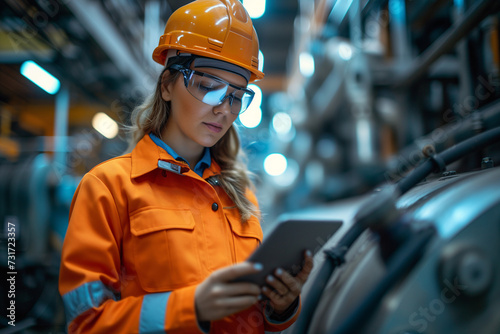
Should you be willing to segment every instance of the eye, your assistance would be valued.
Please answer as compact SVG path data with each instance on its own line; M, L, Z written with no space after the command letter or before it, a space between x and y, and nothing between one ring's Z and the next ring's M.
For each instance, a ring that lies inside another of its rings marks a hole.
M245 97L245 92L241 90L238 90L234 91L232 95L233 95L234 99L235 100L241 102Z
M208 80L204 79L206 80L201 80L198 84L199 89L208 92L218 90L224 90L226 86L227 85L222 84L212 80Z

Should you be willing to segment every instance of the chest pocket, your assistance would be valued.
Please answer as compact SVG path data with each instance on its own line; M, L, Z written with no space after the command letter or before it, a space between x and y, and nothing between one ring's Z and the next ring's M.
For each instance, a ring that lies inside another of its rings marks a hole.
M260 245L263 239L263 233L258 219L252 216L246 223L242 223L239 218L229 214L225 214L230 224L233 236L234 248L234 254L236 262L240 262L246 260L251 253Z
M139 281L144 290L151 292L169 291L199 282L201 278L201 268L195 230L195 220L189 210L182 210L159 208L146 208L130 216L133 255Z

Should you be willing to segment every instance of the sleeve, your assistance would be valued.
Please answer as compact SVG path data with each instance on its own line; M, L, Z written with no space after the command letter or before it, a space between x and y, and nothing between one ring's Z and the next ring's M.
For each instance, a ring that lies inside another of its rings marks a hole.
M187 287L168 292L146 294L141 296L121 298L120 291L122 284L127 284L127 278L121 270L121 253L122 233L120 221L121 218L112 194L103 182L93 174L86 174L76 190L70 210L69 224L63 247L59 280L59 290L63 300L68 328L68 333L156 333L160 332L177 333L203 333L198 324L194 307L194 295L196 286Z
M277 332L282 331L286 329L292 325L297 319L300 313L301 307L300 295L293 304L289 307L291 308L285 312L282 316L278 317L272 314L272 310L268 310L266 307L264 310L265 326L264 324L265 331L273 332Z

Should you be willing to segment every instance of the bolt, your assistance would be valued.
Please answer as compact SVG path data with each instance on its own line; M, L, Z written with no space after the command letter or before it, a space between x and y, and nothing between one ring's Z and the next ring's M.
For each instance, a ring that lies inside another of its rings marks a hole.
M491 157L484 157L482 160L481 164L481 168L483 169L490 168L494 167L494 163Z
M456 171L452 170L448 171L446 171L442 173L442 175L443 177L452 176L456 175Z

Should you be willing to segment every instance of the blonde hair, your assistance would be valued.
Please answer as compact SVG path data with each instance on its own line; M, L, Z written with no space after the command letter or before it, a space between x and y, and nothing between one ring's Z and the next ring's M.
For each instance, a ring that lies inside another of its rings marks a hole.
M249 176L249 172L243 160L244 155L240 148L240 142L237 131L233 125L219 141L214 146L210 148L212 158L218 163L221 168L221 173L218 179L219 183L228 195L233 201L240 214L242 221L246 222L251 216L260 217L260 213L257 207L246 196L247 189L255 190ZM162 100L161 93L161 89L163 85L167 85L175 81L180 77L180 73L176 71L168 71L171 73L163 80L165 69L160 75L154 92L132 111L131 118L131 125L125 128L129 134L129 145L127 151L130 153L137 143L141 140L144 135L151 133L159 137L168 120L170 113L170 102Z

